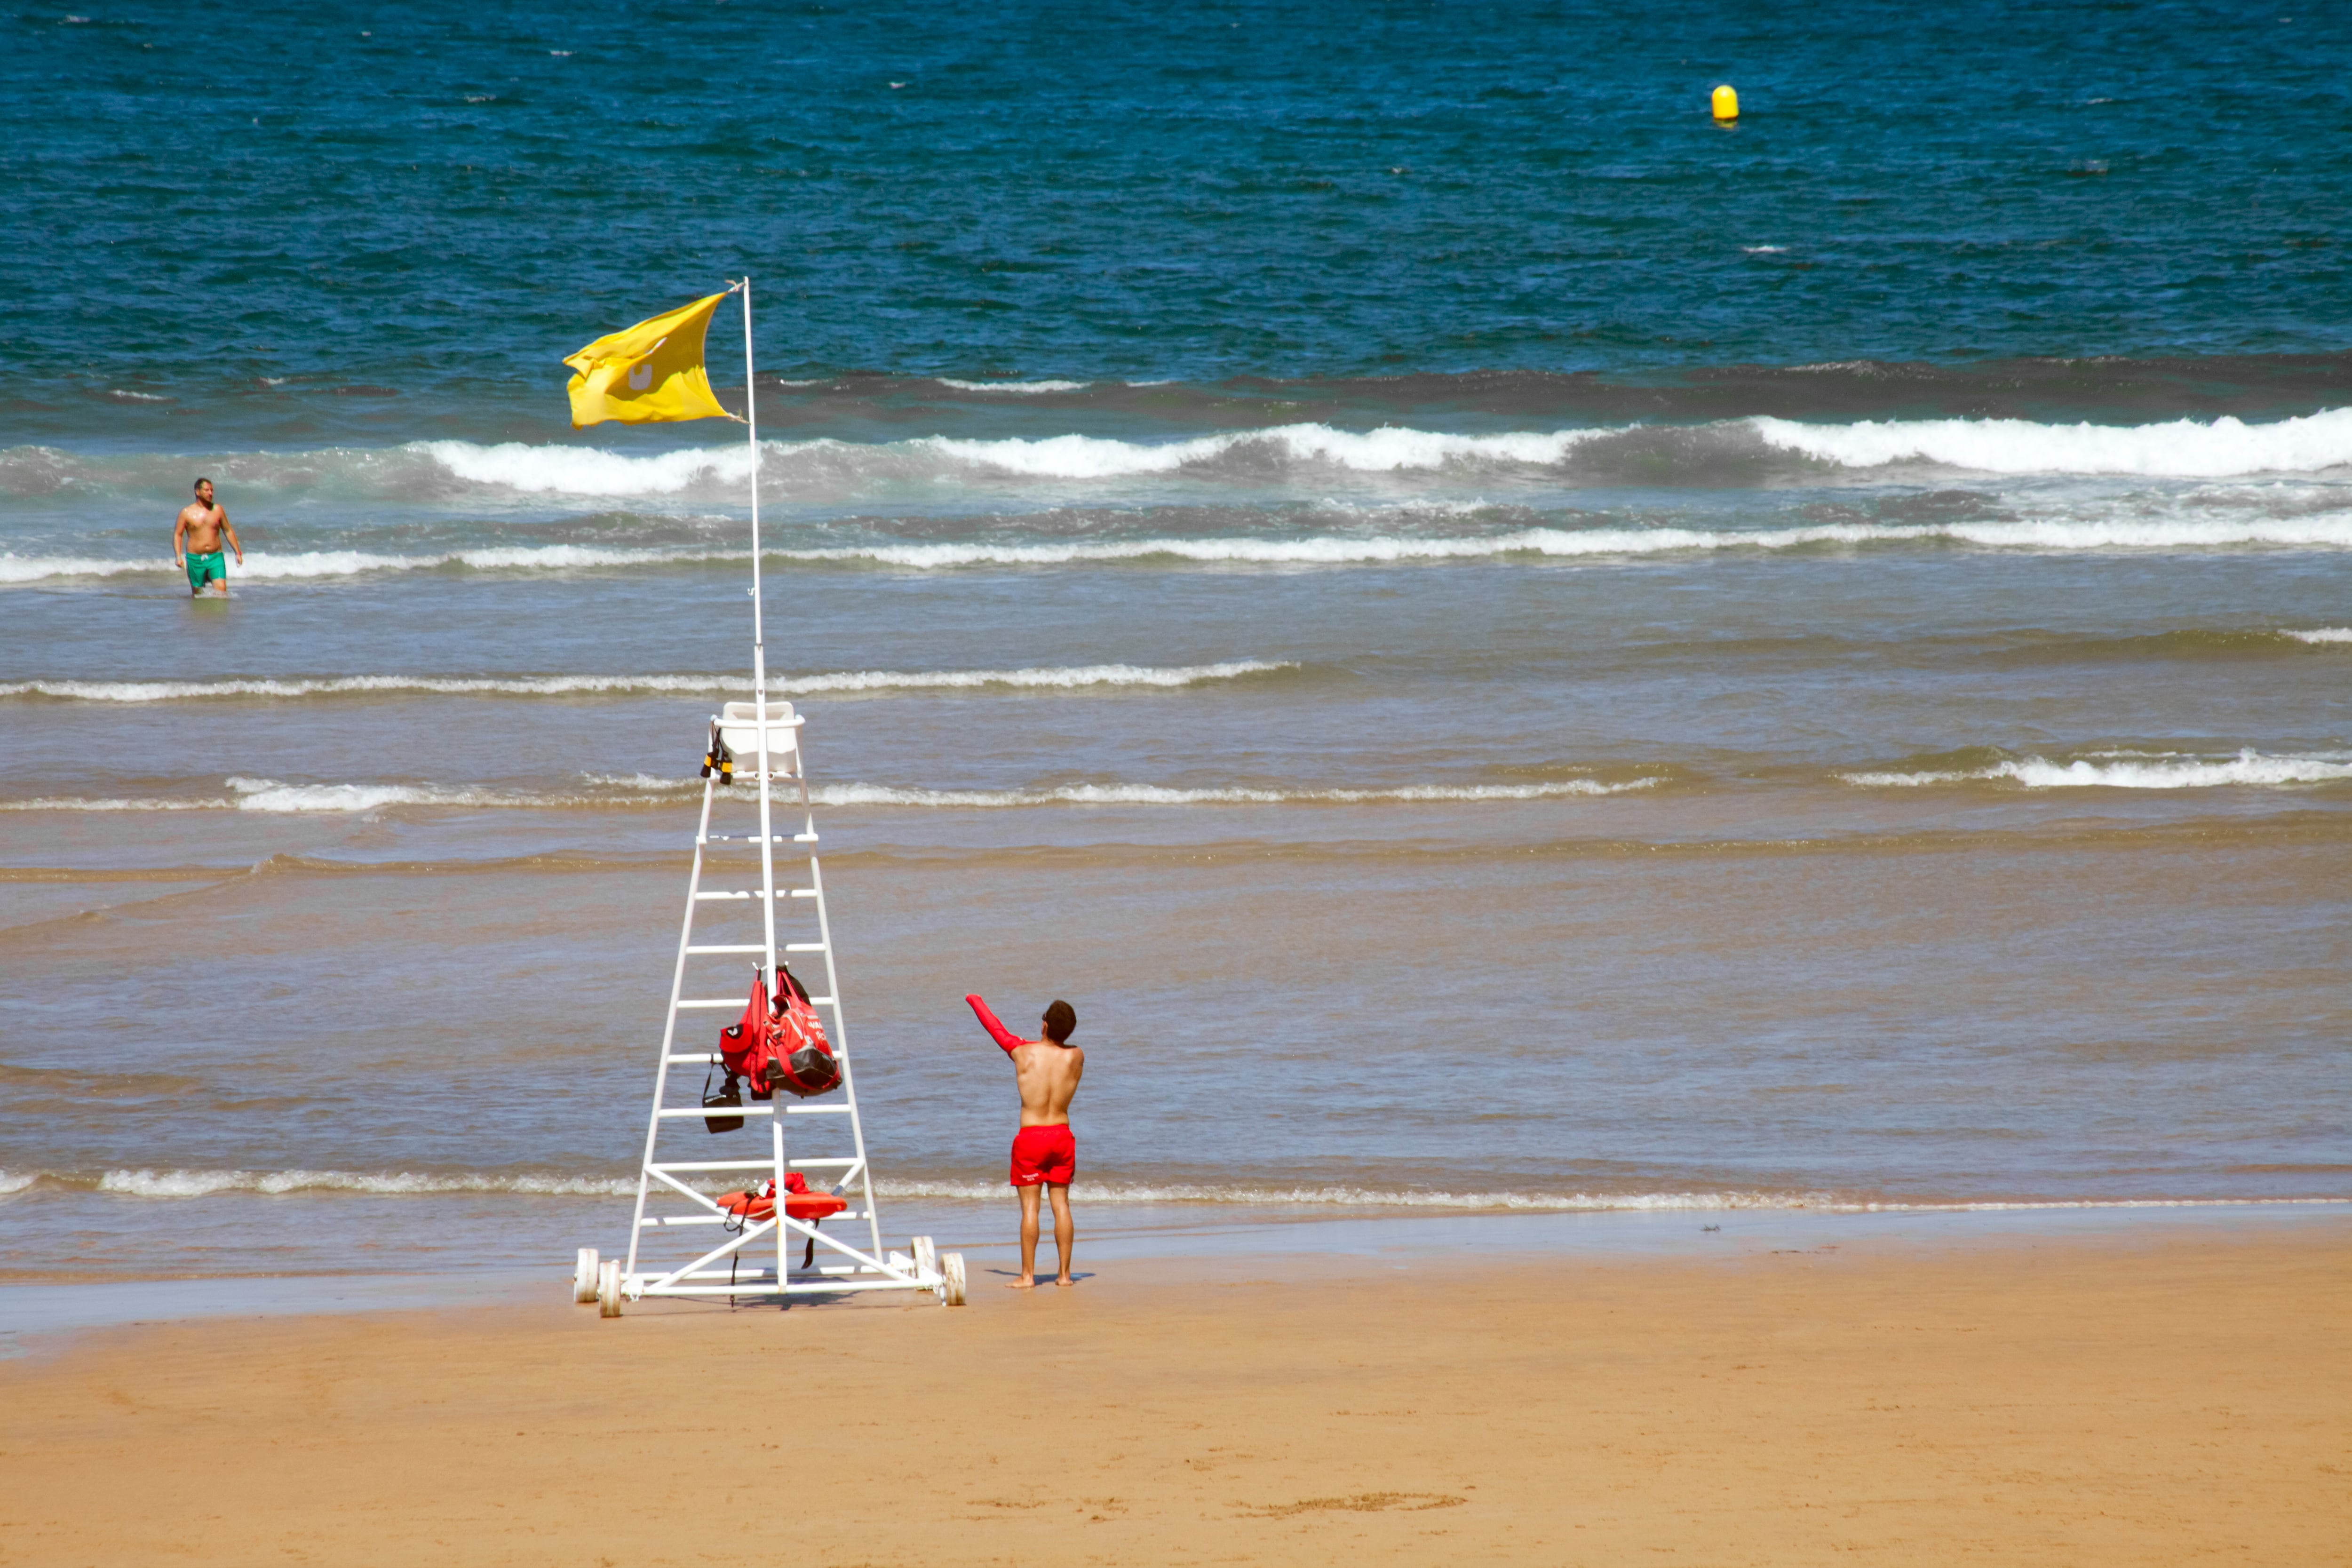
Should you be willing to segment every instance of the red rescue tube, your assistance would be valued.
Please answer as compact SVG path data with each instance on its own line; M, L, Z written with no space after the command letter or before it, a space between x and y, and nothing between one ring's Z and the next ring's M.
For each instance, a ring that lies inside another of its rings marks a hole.
M846 1198L835 1194L807 1192L803 1179L796 1173L787 1178L786 1214L790 1219L805 1222L818 1221L845 1211L848 1205ZM719 1194L715 1200L724 1213L743 1216L753 1223L765 1222L774 1216L774 1201L768 1189L773 1187L771 1182L757 1191L743 1191Z

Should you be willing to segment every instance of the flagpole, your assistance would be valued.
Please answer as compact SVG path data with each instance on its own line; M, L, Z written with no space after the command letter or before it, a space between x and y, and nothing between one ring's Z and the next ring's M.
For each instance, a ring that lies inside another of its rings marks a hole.
M763 618L761 590L761 552L758 485L760 458L756 430L751 281L748 277L741 281L746 371L746 421L751 472L751 508L752 595L754 605L755 699L763 702L765 680L763 640Z
M751 279L741 279L746 372L745 418L750 458L752 596L754 612L754 694L757 752L764 959L769 984L776 984L777 972L768 716L766 709L763 616L761 597L759 501L760 450L757 440ZM777 1173L778 1192L782 1191L782 1171Z

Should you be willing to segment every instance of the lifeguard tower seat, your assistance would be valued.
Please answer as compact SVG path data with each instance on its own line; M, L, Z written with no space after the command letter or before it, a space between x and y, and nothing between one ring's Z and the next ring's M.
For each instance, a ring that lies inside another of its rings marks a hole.
M732 753L740 768L747 769L757 764L759 718L755 702L731 700L723 705L719 726L721 741ZM796 751L796 732L803 721L797 717L790 700L771 700L767 706L768 746L772 765L779 765Z

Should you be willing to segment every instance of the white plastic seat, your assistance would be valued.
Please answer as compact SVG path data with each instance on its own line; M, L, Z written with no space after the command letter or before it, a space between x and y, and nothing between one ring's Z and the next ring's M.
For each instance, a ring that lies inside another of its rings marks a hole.
M729 701L724 705L720 718L720 738L736 758L738 767L748 770L758 766L758 717L755 703L748 701ZM802 721L788 700L771 699L767 704L768 746L772 766L796 751L796 731Z

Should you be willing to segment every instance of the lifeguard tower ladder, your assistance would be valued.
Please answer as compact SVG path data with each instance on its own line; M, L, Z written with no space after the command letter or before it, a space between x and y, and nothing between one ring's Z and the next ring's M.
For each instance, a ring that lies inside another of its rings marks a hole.
M729 702L712 723L735 758L756 763L726 787L716 771L705 781L687 899L625 1258L603 1260L583 1247L575 1274L575 1300L598 1301L606 1316L618 1315L622 1301L656 1296L776 1299L867 1290L923 1289L961 1305L965 1282L961 1256L937 1257L928 1237L914 1238L910 1255L886 1252L856 1096L801 741L804 720L786 702ZM690 972L699 991L738 988L754 959L772 986L779 956L788 963L822 959L822 989L810 984L811 1002L827 1014L829 1041L842 1066L840 1088L807 1102L780 1091L772 1100L710 1109L701 1089L721 1063L714 1037L730 1015L744 1009L743 994L688 995ZM841 1194L851 1205L832 1218L861 1233L862 1247L785 1214L786 1177L798 1172L813 1191ZM681 1158L679 1139L708 1140L704 1119L714 1115L749 1119L730 1138L755 1136L753 1124L765 1121L768 1152L751 1157ZM751 1222L729 1213L696 1184L749 1185L763 1175L774 1183L776 1215ZM714 810L748 782L757 786L756 817L740 824L752 832L713 833ZM726 931L730 940L697 942L697 925L705 909L757 915L757 932ZM778 886L778 848L806 846L807 884ZM787 837L775 832L775 784L793 786L784 809L800 819L800 831ZM779 922L800 926L806 941L779 941ZM750 871L750 851L757 851L758 886L726 870Z
M965 1276L961 1255L937 1256L929 1237L913 1238L910 1254L886 1252L857 1102L801 739L804 718L767 695L758 510L759 452L752 382L750 279L733 285L743 295L754 645L752 701L727 703L711 723L725 749L751 766L729 785L715 767L706 773L685 912L658 1058L625 1258L600 1260L593 1248L580 1248L573 1283L574 1300L597 1302L604 1316L620 1316L623 1302L649 1296L777 1299L877 1290L930 1290L950 1306L964 1303ZM841 1066L839 1088L806 1102L780 1090L773 1100L709 1110L698 1085L722 1064L715 1038L727 1016L745 1008L747 960L757 959L768 987L777 984L779 958L823 959L823 992L810 1000L829 1015L828 1041ZM765 1122L769 1152L758 1157L680 1158L678 1138L708 1138L705 1117L747 1118L729 1137L755 1136L751 1123ZM787 1214L787 1177L801 1173L811 1190L845 1197L848 1206L830 1217L862 1227L863 1247ZM701 1185L725 1186L730 1173L738 1187L762 1174L773 1182L774 1217L761 1221L727 1212ZM705 907L757 914L757 936L737 930L722 941L696 942L698 918ZM740 801L743 784L756 786L756 818L746 831L713 834L714 806ZM807 885L778 888L776 850L786 844L807 847ZM788 839L775 833L776 785L791 784L802 829ZM814 940L778 942L778 924L806 910ZM741 852L757 849L758 886L743 887L750 868ZM706 869L730 884L706 888ZM811 1261L795 1267L796 1249Z

